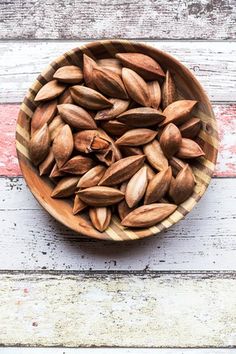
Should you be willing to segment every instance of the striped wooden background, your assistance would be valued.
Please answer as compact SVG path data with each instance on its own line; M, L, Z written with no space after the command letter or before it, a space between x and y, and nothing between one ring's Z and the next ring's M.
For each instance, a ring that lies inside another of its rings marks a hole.
M168 354L217 354L234 353L236 345L236 107L236 8L234 0L193 0L181 2L177 0L112 1L66 1L8 0L0 3L0 203L0 346L44 346L44 350L0 348L2 353L24 353L31 352L69 354L107 353ZM153 45L170 53L192 70L205 88L212 102L219 126L221 142L217 169L209 189L196 208L178 225L156 237L131 244L118 245L86 239L70 231L53 220L37 203L27 189L17 164L14 145L15 122L20 103L27 89L40 71L54 58L69 49L95 38L127 38L148 41ZM53 346L76 347L81 349L45 349ZM114 349L97 349L100 347L111 347Z

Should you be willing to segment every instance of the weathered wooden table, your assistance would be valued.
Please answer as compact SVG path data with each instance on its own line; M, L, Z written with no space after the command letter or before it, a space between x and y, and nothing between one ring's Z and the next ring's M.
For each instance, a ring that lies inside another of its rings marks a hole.
M109 353L216 354L235 353L236 339L236 45L236 0L193 0L189 1L169 0L157 1L153 0L67 1L8 0L0 2L0 192L1 205L0 212L0 345L9 347L13 346L60 347L53 349L4 348L0 351L4 353L83 353L105 354ZM208 191L195 209L185 219L169 230L153 238L127 244L100 242L81 237L56 222L40 207L26 187L17 163L14 144L15 124L20 102L29 86L43 67L60 54L86 41L98 38L125 38L151 41L151 44L174 55L193 71L207 91L213 103L220 132L221 141L217 169ZM65 349L61 347L79 347L82 349ZM107 349L96 347L113 347Z

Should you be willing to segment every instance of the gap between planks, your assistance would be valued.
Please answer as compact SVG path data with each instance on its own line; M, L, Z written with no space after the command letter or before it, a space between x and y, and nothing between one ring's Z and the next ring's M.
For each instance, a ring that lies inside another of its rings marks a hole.
M153 274L77 274L23 274L2 273L0 279L0 310L1 315L0 328L0 343L7 346L16 345L38 346L99 347L159 347L187 348L192 347L231 347L236 345L236 297L231 295L236 292L236 285L235 272L219 273L164 273L160 272Z
M104 241L98 241L76 234L53 219L35 200L26 186L23 178L0 178L0 190L3 191L0 196L0 221L1 227L0 250L0 269L17 270L46 270L105 271L144 271L207 270L236 270L236 193L236 179L213 179L208 189L202 199L186 218L168 230L156 236L138 241L127 243L116 243Z
M151 45L167 52L175 57L188 67L196 76L199 80L208 94L211 100L219 102L236 102L236 88L235 84L236 78L236 64L235 60L236 54L236 42L203 42L189 41L185 42L179 41L172 42L166 41L152 41ZM70 49L87 43L89 41L9 41L11 42L0 41L0 102L20 102L23 98L26 92L42 69L58 56Z

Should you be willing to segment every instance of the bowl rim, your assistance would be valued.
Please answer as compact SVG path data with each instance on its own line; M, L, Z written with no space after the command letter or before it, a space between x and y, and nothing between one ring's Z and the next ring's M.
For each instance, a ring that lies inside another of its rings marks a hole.
M25 181L32 194L43 208L60 223L72 230L83 235L97 239L113 241L131 241L153 236L177 223L182 219L191 211L201 198L206 191L210 183L216 164L218 152L219 138L217 122L208 96L198 80L195 76L187 67L174 57L165 51L158 49L145 42L121 39L103 40L97 40L86 43L67 51L55 59L38 75L36 80L30 87L23 100L18 114L17 125L22 118L22 114L26 115L25 110L23 110L25 104L24 101L29 99L27 96L32 94L32 89L36 94L41 87L38 81L42 76L45 73L52 67L54 63L60 63L67 56L69 56L79 50L84 50L92 48L97 45L100 44L106 47L110 45L116 44L127 45L135 45L135 49L138 47L154 52L158 55L164 56L178 66L180 66L183 73L189 77L193 82L195 86L204 98L204 105L206 105L211 117L214 121L216 133L213 154L211 161L213 166L207 171L208 180L195 199L191 196L187 201L192 198L190 208L185 212L181 212L174 221L166 223L162 222L153 227L144 229L147 230L153 229L144 235L139 233L138 229L125 229L130 231L125 232L125 237L114 238L107 234L106 232L102 233L96 231L91 234L91 228L88 230L84 228L81 221L82 227L75 228L64 220L61 220L57 212L45 202L44 198L33 188L25 172L26 165L17 146L18 137L17 136L17 126L16 129L16 148L19 164ZM171 216L172 217L178 210L179 206ZM168 221L168 218L162 221ZM161 227L157 227L161 224ZM139 235L136 237L133 235Z

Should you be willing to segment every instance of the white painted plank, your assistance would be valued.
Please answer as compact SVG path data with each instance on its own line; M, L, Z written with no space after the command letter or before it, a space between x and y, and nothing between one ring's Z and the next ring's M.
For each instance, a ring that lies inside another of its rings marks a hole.
M212 101L236 101L236 63L235 59L236 55L236 42L205 42L177 41L173 42L163 41L154 41L149 44L166 51L173 55L189 68L190 68L200 81ZM10 42L2 41L0 44L0 102L20 102L23 98L27 90L40 72L46 66L54 59L66 51L86 42L70 41L30 41Z
M1 17L0 28L1 38L7 39L38 38L62 39L111 38L160 38L177 39L181 38L221 39L235 38L235 0L223 0L217 1L203 0L193 1L165 0L159 1L141 0L128 1L124 0L100 1L93 0L71 1L60 0L56 1L48 0L44 1L30 0L24 1L16 0L1 1Z
M43 210L28 191L22 178L0 178L0 203L1 207L0 214L1 235L0 242L0 269L17 269L22 270L33 269L109 270L204 270L208 269L215 270L236 270L236 179L214 179L205 195L195 208L184 220L165 232L154 237L130 243L112 243L104 241L95 241L87 238L83 238L58 223Z
M0 354L26 354L30 353L35 354L234 354L236 350L232 349L190 349L168 349L146 348L141 348L143 349L137 348L76 348L78 349L72 348L42 348L23 347L19 348L15 347L9 348L0 348Z
M33 272L22 274L2 273L0 279L0 308L1 312L0 331L0 343L8 346L13 345L87 347L113 346L134 347L225 347L236 345L236 296L236 284L235 273L181 273L167 274L163 273L135 274L102 274L96 273L78 274L42 274Z

